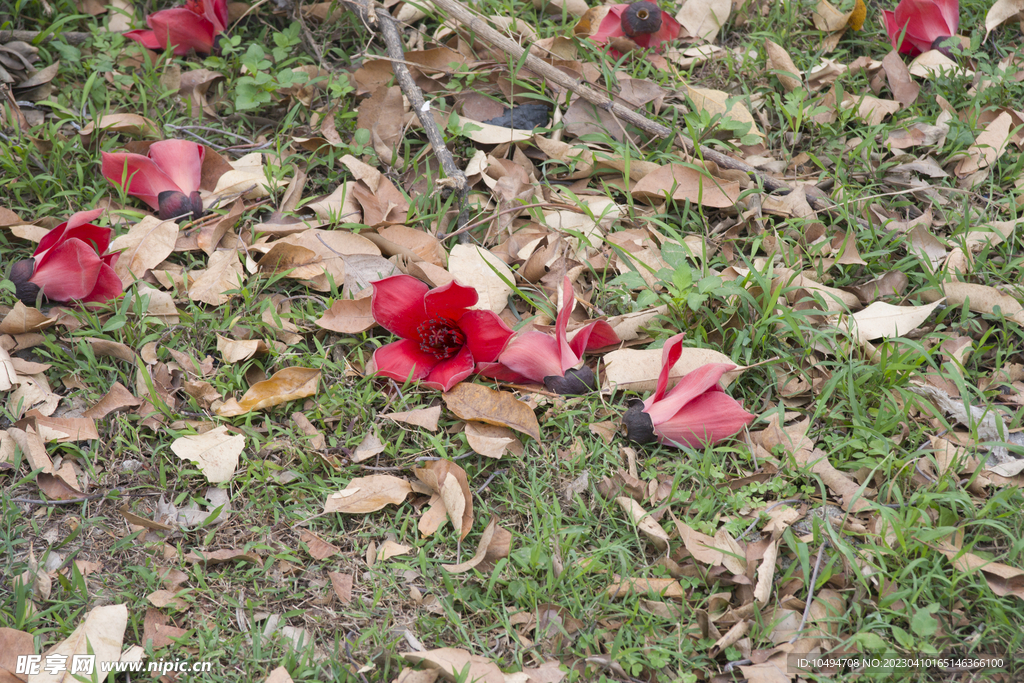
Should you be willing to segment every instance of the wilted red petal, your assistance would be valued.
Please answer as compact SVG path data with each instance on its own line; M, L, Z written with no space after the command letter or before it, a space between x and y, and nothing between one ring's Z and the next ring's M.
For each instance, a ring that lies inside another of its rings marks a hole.
M746 425L754 420L755 416L745 411L738 402L723 392L712 391L697 397L688 403L669 420L659 423L654 419L654 429L660 442L675 445L681 444L692 447L705 443L714 443L737 433Z
M110 265L103 263L100 268L94 288L88 295L84 296L81 300L85 302L93 302L104 303L120 296L123 292L123 286L121 280Z
M124 36L129 39L139 43L148 49L156 51L161 51L167 46L163 46L153 30L138 29L125 32Z
M575 306L575 294L568 276L563 279L563 300L561 309L556 316L555 337L558 344L558 350L560 357L561 371L553 374L560 375L578 363L581 356L574 353L566 338L568 321Z
M377 369L376 374L386 376L401 382L407 379L418 380L428 376L438 362L437 358L432 354L424 352L419 348L419 341L404 339L386 345L376 350L373 357Z
M627 4L616 4L611 7L599 26L598 30L590 36L590 39L599 44L605 44L610 38L617 37L625 37L625 33L622 31L621 22L621 15L630 6Z
M228 20L228 13L227 0L204 0L204 14L210 21L218 26L218 32L222 32L227 28Z
M93 291L103 263L92 246L76 239L70 239L62 242L51 249L37 262L35 271L29 282L38 285L48 299L55 301L66 301L83 298Z
M591 323L580 329L569 343L572 352L578 357L582 357L586 351L620 343L620 340L611 325L605 321L600 320Z
M454 281L429 291L423 298L423 302L427 318L441 317L458 320L466 310L478 302L478 293L474 288L461 285Z
M513 338L499 357L499 361L514 372L533 381L542 382L544 377L564 375L559 345L553 337L534 330L528 330Z
M104 177L114 185L124 186L123 180L128 179L127 193L142 200L155 210L159 209L158 197L161 192L180 189L148 156L130 153L109 153L103 152L101 172Z
M903 27L897 24L896 16L894 12L885 10L883 14L887 34L894 49L897 49L897 45L901 37ZM900 54L906 54L912 56L916 56L920 52L909 37L903 37L903 41L899 45L898 49Z
M654 403L661 400L664 396L668 383L670 370L678 360L681 354L682 342L685 335L683 332L668 339L663 346L662 365L656 387L655 393L644 402L645 410Z
M458 320L458 325L466 337L466 345L469 349L475 362L482 363L489 363L496 360L514 333L512 329L496 314L489 310L471 310L462 315Z
M425 283L409 275L401 274L382 279L371 283L373 287L371 303L371 312L375 321L389 331L405 339L418 339L417 328L428 319L424 307L424 297L429 290Z
M533 381L528 378L515 372L500 362L482 362L476 364L475 371L479 375L501 381L516 383L523 383Z
M474 369L473 357L468 347L464 346L459 353L452 357L437 363L422 383L425 386L447 392L456 384L471 375Z
M68 230L90 223L104 213L105 208L98 208L87 211L80 211L72 214L64 224L58 225L56 229L63 227Z
M170 139L156 142L151 145L148 152L148 156L171 181L176 185L177 189L186 195L198 190L201 182L202 166L205 153L205 146L186 140Z
M940 2L936 0L902 0L897 7L895 13L897 23L901 25L905 23L908 25L908 33L922 40L927 40L930 44L934 39L955 34L959 23L959 7L957 1L949 2Z
M718 383L722 375L736 367L732 365L723 363L713 363L704 365L683 376L676 385L661 400L654 402L650 405L645 404L645 412L650 416L655 427L672 418L686 405L700 396L712 392L722 392L721 388ZM659 377L659 387L661 382Z
M58 243L67 239L76 238L88 243L93 243L98 253L104 253L110 244L112 229L92 225L88 222L102 213L103 209L96 210L75 213L66 221L47 233L40 241L33 255L38 257Z
M158 47L156 51L161 51L169 45L173 47L173 54L179 56L185 55L192 49L201 54L209 54L213 48L215 36L221 31L210 20L185 8L174 8L163 10L147 16L147 23L153 30Z

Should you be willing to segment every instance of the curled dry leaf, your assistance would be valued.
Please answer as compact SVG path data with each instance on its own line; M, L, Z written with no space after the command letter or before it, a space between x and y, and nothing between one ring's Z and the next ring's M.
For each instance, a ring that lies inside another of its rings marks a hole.
M18 300L13 307L0 323L0 333L13 335L17 335L40 331L53 325L57 318L46 316L36 308L27 306Z
M646 594L653 594L662 597L682 600L685 596L685 591L679 582L670 578L621 578L616 576L616 580L611 583L606 590L609 597L613 599L621 599L629 595Z
M357 300L347 299L336 300L327 312L315 322L318 326L336 332L347 334L356 334L370 329L376 325L371 310L371 297L365 297Z
M723 180L681 164L669 164L643 177L633 188L631 192L634 198L651 204L662 201L669 197L676 201L689 201L695 204L715 208L733 207L740 196L739 182Z
M458 243L451 251L448 262L448 271L462 285L475 288L479 295L479 301L472 308L500 313L507 305L507 298L513 292L509 283L515 282L515 277L506 264L488 251L478 246Z
M442 395L446 405L457 417L466 420L476 420L490 424L507 427L525 434L540 442L539 424L533 409L509 392L497 391L481 385L463 382Z
M664 530L647 512L637 501L627 497L618 497L614 499L637 526L642 534L661 552L666 552L669 547L669 540L668 535Z
M494 458L501 458L507 450L516 455L523 455L524 449L522 442L517 439L510 428L471 420L466 422L465 433L469 444L473 451L484 456Z
M464 680L479 683L506 683L506 676L495 663L483 657L476 655L472 655L466 651L458 648L441 648L427 651L402 653L402 658L414 664L420 664L430 669L438 670L446 681L455 681L457 676L465 676Z
M495 565L498 560L509 555L511 542L511 533L498 525L496 518L492 517L480 538L477 550L473 557L465 562L455 565L441 565L448 573L461 573L479 566L485 571Z
M321 372L312 368L291 367L280 370L268 379L255 384L245 393L240 401L229 399L215 412L222 417L232 417L256 410L260 410L293 400L315 395L318 389Z
M433 432L437 431L438 427L438 422L441 410L440 405L431 407L387 414L379 416L395 421L423 428Z
M620 349L606 354L604 358L605 364L603 391L610 392L621 390L644 392L655 390L662 365L662 349ZM721 363L734 364L730 357L711 349L688 347L683 349L680 358L670 371L668 388L674 387L681 377L701 366L713 363ZM738 368L723 375L719 383L726 388L743 371Z
M110 245L109 251L121 253L114 266L114 270L125 287L146 275L148 271L161 263L173 252L179 230L178 225L173 221L163 221L154 216L146 216L125 234L115 239Z
M413 468L414 475L441 497L440 501L460 539L464 539L472 527L473 517L473 500L466 473L459 465L447 460L430 461L424 468Z
M93 608L87 613L82 621L68 637L47 651L47 656L62 657L70 663L75 656L93 656L100 661L115 663L121 660L123 641L128 619L128 608L124 603ZM62 667L58 669L43 670L30 678L34 683L61 683L69 679L66 670Z
M902 336L920 326L945 299L941 299L933 303L921 306L896 306L883 302L874 302L864 309L840 321L838 327L852 332L858 341L868 341L876 339Z
M245 446L245 435L232 433L223 425L201 434L180 437L171 443L171 449L178 457L194 462L211 483L217 483L228 481L237 467L240 455Z
M389 539L382 543L378 551L377 560L383 561L392 557L406 555L413 550L412 546L403 545Z
M362 514L377 511L390 504L401 504L412 491L411 482L389 475L372 475L367 477L353 478L344 490L331 494L326 500L324 513L337 512L352 514Z

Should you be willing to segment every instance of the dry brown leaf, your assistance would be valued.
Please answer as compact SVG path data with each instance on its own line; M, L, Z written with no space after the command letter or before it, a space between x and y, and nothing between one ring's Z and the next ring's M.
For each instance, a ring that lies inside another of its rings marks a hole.
M442 648L426 651L402 653L402 658L414 664L420 664L431 669L438 670L446 681L455 681L456 677L468 671L468 676L464 680L479 683L506 683L506 679L500 668L493 662L483 657L471 654L464 650L456 648Z
M514 454L521 456L524 452L523 444L514 434L512 430L506 427L471 420L466 423L465 433L468 443L474 452L492 458L501 458L506 451L510 451Z
M883 302L874 302L864 309L839 321L839 328L851 331L858 341L869 341L875 339L904 336L908 332L919 327L944 300L941 299L933 303L921 306L896 306Z
M376 324L371 311L371 300L369 296L359 300L345 299L336 300L328 311L320 318L315 323L321 327L336 332L348 334L354 334L371 329Z
M732 7L732 0L685 0L680 10L676 13L675 18L689 37L700 38L709 42L713 42L716 35L729 18Z
M896 101L900 104L901 108L906 109L916 101L921 87L913 81L910 73L902 57L895 50L891 50L882 61L882 66L885 72L889 86Z
M71 634L61 642L46 651L46 656L63 656L65 661L70 663L75 656L94 656L98 661L115 663L121 660L123 641L128 619L128 610L125 604L96 607L89 611ZM33 683L65 683L70 680L69 673L64 667L44 669L30 677Z
M955 172L958 177L963 178L991 165L1002 155L1011 139L1010 133L1013 126L1013 119L1009 112L1003 111L993 120L988 123L967 151L968 156L960 160L956 167Z
M448 262L448 271L462 285L475 288L479 295L479 301L473 308L500 313L507 305L509 295L513 292L509 283L515 283L515 277L506 264L488 251L476 245L458 244L452 249Z
M992 561L979 556L948 545L939 545L937 549L945 555L958 570L965 573L980 571L984 574L989 586L996 595L1001 596L1012 594L1024 601L1024 570L1019 569L1002 563Z
M759 128L747 108L735 97L723 91L705 88L696 88L686 84L685 88L694 105L698 111L705 111L713 116L719 114L738 122L751 124L748 133L760 136L762 140L766 139L764 134ZM730 99L734 100L731 104Z
M233 250L218 250L210 257L205 271L189 283L188 292L190 299L216 306L222 305L235 295L228 292L240 289L245 276L237 251Z
M352 599L353 578L352 574L336 572L327 572L330 579L335 594L342 604L349 604Z
M0 323L0 333L4 334L17 335L40 331L53 325L56 318L48 317L36 308L27 306L18 300L11 310Z
M446 459L428 462L425 467L413 469L415 476L439 496L439 501L443 506L448 518L461 539L465 538L471 529L473 520L473 500L466 472L458 465Z
M743 554L731 539L708 536L693 529L677 519L673 518L679 535L687 551L699 562L713 566L721 565L735 575L742 575L745 571L745 563L742 559Z
M214 565L235 562L249 562L262 567L263 562L259 555L236 548L229 548L208 552L193 550L186 554L184 559L191 564Z
M842 109L855 109L855 116L870 126L879 126L886 117L900 110L900 103L892 100L885 100L865 94L854 95L850 93L846 93L841 104Z
M984 39L987 42L989 35L994 29L1011 20L1024 20L1024 0L997 0L989 9L985 18L985 23L986 33Z
M507 557L510 551L511 539L511 533L499 526L496 518L492 517L480 538L476 552L473 557L465 562L455 565L440 565L449 573L462 573L478 566L484 571L494 566L499 559Z
M299 533L299 540L306 544L310 556L317 560L322 560L330 556L341 552L341 549L325 541L315 534L308 530L304 529Z
M223 362L227 364L235 364L243 362L257 355L264 355L269 352L269 348L263 340L254 339L242 340L232 340L217 334L217 351L221 354Z
M443 395L446 406L458 417L465 420L475 420L494 425L503 426L526 434L539 442L540 438L539 424L533 409L509 392L497 391L478 384L461 382Z
M686 593L679 581L669 578L617 578L611 583L605 591L611 599L621 599L630 595L654 594L664 598L681 599L685 598Z
M696 204L716 208L732 207L738 199L740 192L739 182L719 179L682 164L669 164L647 175L634 186L631 192L634 198L652 204L670 198L676 201L689 201Z
M440 405L432 407L424 408L381 415L381 417L423 428L433 432L438 430L438 422L441 411Z
M943 291L950 306L961 306L966 302L970 310L981 313L996 315L1001 314L1005 319L1020 325L1024 325L1024 308L1018 300L989 286L959 282L952 282L943 284Z
M657 523L637 501L627 497L618 497L614 499L637 526L640 532L661 552L667 552L669 545L669 537L662 527Z
M260 410L293 400L315 395L318 390L321 371L310 368L291 367L280 370L268 379L256 383L245 393L239 402L232 398L225 402L216 412L220 417L232 417L256 410Z
M142 401L134 396L130 391L119 382L114 382L109 391L95 404L83 413L84 417L96 419L101 419L110 413L141 405Z
M384 561L392 557L406 555L412 551L414 547L401 544L389 539L383 542L378 550L377 560Z
M328 496L323 513L336 512L351 514L362 514L379 510L390 504L401 504L412 491L411 482L389 475L372 475L367 477L355 478L350 481L345 489Z
M238 465L240 456L245 447L245 435L232 433L223 425L204 433L180 437L171 443L171 450L180 458L194 462L211 483L217 483L229 481Z
M767 54L767 67L780 81L787 93L802 87L801 77L803 73L798 69L787 51L781 46L766 38L765 43Z
M88 122L78 133L85 138L98 130L107 130L128 136L143 137L163 138L163 134L160 126L152 120L137 114L125 113L117 113L102 115L98 120L94 119Z
M125 287L142 278L151 269L161 263L173 252L179 230L178 225L172 221L163 221L153 216L145 216L141 221L130 228L129 232L115 239L110 245L110 252L121 252L114 266L115 271Z

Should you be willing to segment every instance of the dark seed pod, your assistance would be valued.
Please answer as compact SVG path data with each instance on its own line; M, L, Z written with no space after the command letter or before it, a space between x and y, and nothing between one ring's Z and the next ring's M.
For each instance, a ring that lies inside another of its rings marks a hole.
M633 3L621 14L621 28L626 35L632 38L638 36L654 34L661 28L662 22L661 10L654 3L643 0Z
M643 402L638 399L633 399L630 403L629 407L623 418L623 422L626 428L626 433L627 439L636 443L650 443L656 441L656 437L654 431L653 423L649 415L643 412Z
M162 220L195 220L200 218L203 214L202 200L198 191L194 191L188 196L179 191L169 190L158 193L159 215Z
M39 291L39 287L35 284L28 281L34 273L35 259L26 259L14 263L11 268L10 279L15 285L17 298L27 306L35 306Z
M586 366L576 369L570 369L562 376L553 375L544 378L545 387L550 391L562 395L575 395L587 393L596 388L596 379L592 370Z

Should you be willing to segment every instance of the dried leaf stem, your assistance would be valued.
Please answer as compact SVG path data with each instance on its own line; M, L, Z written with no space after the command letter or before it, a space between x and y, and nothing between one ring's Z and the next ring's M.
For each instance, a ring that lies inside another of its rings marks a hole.
M41 37L45 40L62 39L70 45L77 45L85 42L92 37L92 33L84 32L67 31L56 33L45 31L7 30L0 30L0 44L12 41L22 41L32 43Z

